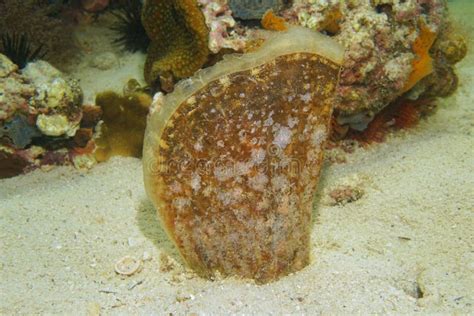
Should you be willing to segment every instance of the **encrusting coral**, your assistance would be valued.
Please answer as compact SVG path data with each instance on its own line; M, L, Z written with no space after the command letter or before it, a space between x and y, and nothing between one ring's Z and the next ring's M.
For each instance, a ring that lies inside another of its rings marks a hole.
M141 157L142 153L143 141L146 123L146 118L151 101L151 97L145 93L135 92L129 95L120 95L111 91L100 93L96 96L96 105L101 107L102 111L102 123L98 137L95 139L96 145L95 156L98 162L106 161L111 157L117 155L124 156Z
M328 37L300 27L294 27L285 32L277 32L255 52L227 58L213 66L202 70L190 79L177 85L172 93L166 95L158 94L150 111L145 138L143 163L146 189L157 210L170 237L176 244L186 262L202 276L211 277L217 273L252 278L261 283L272 281L306 266L309 262L311 212L313 199L322 163L323 147L328 134L338 76L343 55L343 48Z
M144 70L145 79L149 85L158 85L160 80L179 79L185 78L190 76L204 65L209 55L208 40L209 31L206 25L204 16L195 0L178 0L174 1L164 0L147 0L144 4L142 12L142 22L147 33L151 41Z

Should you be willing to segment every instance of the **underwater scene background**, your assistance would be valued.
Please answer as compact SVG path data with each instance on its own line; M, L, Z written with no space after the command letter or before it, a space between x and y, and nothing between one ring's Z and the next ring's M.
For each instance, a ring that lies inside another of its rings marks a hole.
M472 78L474 74L472 43L474 4L471 0L273 1L203 0L139 0L0 1L0 314L232 314L473 313L473 285L474 125ZM298 172L284 177L273 169L274 163L287 165L296 160ZM188 162L205 160L207 172L197 174L200 166ZM218 156L232 161L231 175L222 163ZM272 167L259 172L262 163Z

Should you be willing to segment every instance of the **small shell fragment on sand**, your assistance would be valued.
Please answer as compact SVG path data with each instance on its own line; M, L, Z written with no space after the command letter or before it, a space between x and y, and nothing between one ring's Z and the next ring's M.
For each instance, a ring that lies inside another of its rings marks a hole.
M119 260L115 265L115 272L118 274L128 276L132 275L141 270L141 264L142 266L141 260L139 260L133 257L129 256L126 256L120 259Z
M312 202L322 163L323 146L329 132L329 125L343 52L342 47L331 39L308 29L292 28L285 32L278 32L257 51L242 55L226 56L222 62L199 72L192 78L178 83L173 93L159 98L159 106L151 111L147 126L144 149L144 172L147 194L153 202L169 235L176 245L187 264L202 276L210 278L220 275L255 279L259 283L269 282L289 273L300 270L309 263L310 230Z

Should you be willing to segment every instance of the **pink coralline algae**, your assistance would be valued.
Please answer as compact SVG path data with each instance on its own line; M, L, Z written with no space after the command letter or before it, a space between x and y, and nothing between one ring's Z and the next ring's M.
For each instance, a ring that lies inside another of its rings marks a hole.
M209 48L211 52L218 53L221 49L226 48L238 51L242 51L246 44L246 35L247 31L236 23L226 0L198 0L206 20L206 24L209 29Z

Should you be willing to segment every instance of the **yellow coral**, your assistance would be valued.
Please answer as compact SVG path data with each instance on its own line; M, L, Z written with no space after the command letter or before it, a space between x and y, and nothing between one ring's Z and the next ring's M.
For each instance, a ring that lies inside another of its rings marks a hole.
M412 46L413 51L416 56L412 63L412 71L409 76L402 91L405 92L409 90L420 80L433 72L433 63L429 51L435 40L438 33L432 31L426 24L422 19L420 22L420 29L419 34L417 38L414 42Z
M100 136L96 140L97 148L95 152L95 157L99 162L108 160L112 156L118 155L125 156L141 157L146 120L147 113L152 100L150 96L144 93L137 92L130 95L122 96L114 92L109 91L98 94L96 98L96 104L101 107L103 112Z
M151 40L144 71L145 79L149 84L153 84L157 82L161 76L169 77L170 76L179 79L191 76L195 71L199 70L206 61L209 54L208 45L208 34L209 32L205 23L205 19L195 0L147 0L144 5L142 13L142 20L146 31Z

